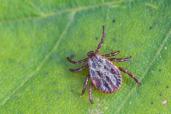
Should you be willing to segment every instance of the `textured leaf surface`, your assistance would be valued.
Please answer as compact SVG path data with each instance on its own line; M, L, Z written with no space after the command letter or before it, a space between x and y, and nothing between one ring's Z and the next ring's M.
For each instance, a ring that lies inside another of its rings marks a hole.
M74 0L70 1L56 0L15 0L11 1L7 0L1 0L0 5L0 93L0 113L48 113L52 114L56 113L73 114L157 114L167 114L171 113L171 55L171 4L170 0L129 0L117 1L108 0L102 1L96 0ZM67 68L78 67L70 64L66 61L66 56L74 55L77 60L85 57L87 51L95 49L100 38L102 25L105 25L107 34L101 53L106 53L116 49L121 51L120 57L132 55L133 59L128 63L121 63L117 65L126 67L137 75L142 81L142 86L138 87L127 75L123 74L123 84L121 88L117 93L109 95L99 93L97 90L93 91L94 100L95 104L91 105L88 101L88 96L87 92L82 98L80 95L84 78L88 72L78 73L70 73Z

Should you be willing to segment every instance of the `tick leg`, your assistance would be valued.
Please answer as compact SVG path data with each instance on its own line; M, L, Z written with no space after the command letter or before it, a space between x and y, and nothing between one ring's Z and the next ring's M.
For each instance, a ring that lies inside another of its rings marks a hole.
M113 51L113 52L106 54L105 54L102 56L109 57L114 56L120 53L120 51Z
M70 57L67 57L67 59L70 63L77 64L81 64L86 62L87 60L87 58L77 61L72 60Z
M93 104L93 100L92 93L92 84L90 84L89 89L89 100L91 104Z
M126 62L130 60L131 56L130 57L122 58L109 58L109 60L116 62Z
M137 79L135 75L126 69L125 69L121 67L119 67L120 71L121 71L127 74L133 79L134 79L135 82L139 85L141 85L141 81Z
M81 95L83 95L84 94L88 84L89 79L89 75L85 78L82 91Z
M95 53L98 53L100 48L101 48L104 41L104 39L106 35L104 28L104 26L102 26L102 30L103 28L102 33L101 40L97 47L95 51Z
M87 67L87 65L83 65L85 66L82 66L78 68L72 69L68 69L72 72L80 72Z

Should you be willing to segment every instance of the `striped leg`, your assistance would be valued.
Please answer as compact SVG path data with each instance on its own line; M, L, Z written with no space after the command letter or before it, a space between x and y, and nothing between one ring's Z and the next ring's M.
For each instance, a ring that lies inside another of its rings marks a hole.
M70 68L69 70L72 72L80 72L84 69L87 68L87 65L83 65L85 66L82 66L78 68L72 69Z
M87 60L87 58L77 61L75 61L69 57L67 57L67 59L70 63L75 64L82 64L86 62Z
M89 100L91 104L93 104L93 100L92 93L92 84L90 84L89 89Z
M112 51L111 53L105 54L102 56L108 57L115 56L121 52L119 51Z
M131 59L131 55L130 57L122 58L109 58L109 60L116 62L127 62Z
M89 79L89 75L85 78L82 91L81 95L83 95L84 94L88 84Z
M135 75L126 69L125 69L121 67L119 67L120 70L125 73L129 75L127 76L129 76L133 79L134 79L135 82L139 85L141 85L141 81L137 79Z

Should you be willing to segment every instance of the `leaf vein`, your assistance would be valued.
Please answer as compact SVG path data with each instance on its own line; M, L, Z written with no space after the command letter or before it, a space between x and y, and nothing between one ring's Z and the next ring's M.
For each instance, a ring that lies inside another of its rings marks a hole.
M74 12L72 13L71 13L68 24L66 26L64 29L64 30L59 37L59 38L56 42L53 47L49 52L44 58L41 62L31 74L27 76L27 78L22 81L20 85L15 88L10 94L5 96L5 97L0 104L0 106L2 106L6 104L8 100L9 101L12 97L13 95L17 93L18 89L19 91L21 87L22 88L29 80L33 78L35 74L37 74L49 58L54 51L56 50L65 34L66 34L69 28L74 20L75 12Z
M82 6L74 8L70 8L55 12L50 12L46 14L47 13L42 12L38 9L40 14L37 16L29 16L18 19L13 19L11 20L9 19L4 20L6 21L2 20L0 22L0 24L9 23L13 23L25 21L30 21L42 19L55 16L61 15L66 13L79 12L87 10L94 9L101 7L117 7L122 3L124 2L121 0L118 1L106 2L99 4L86 6Z
M147 66L147 69L145 71L143 76L141 80L143 80L146 76L150 70L151 68L154 64L156 60L159 56L161 52L164 48L165 44L166 46L167 41L171 35L171 28L168 33L167 33L165 38L163 40L161 44L157 50L154 57L153 56L152 62L151 60L148 68ZM123 101L117 109L119 110L116 110L115 114L119 114L122 109L126 103L129 99L131 95L135 92L136 88L137 87L133 87L133 89L131 90Z

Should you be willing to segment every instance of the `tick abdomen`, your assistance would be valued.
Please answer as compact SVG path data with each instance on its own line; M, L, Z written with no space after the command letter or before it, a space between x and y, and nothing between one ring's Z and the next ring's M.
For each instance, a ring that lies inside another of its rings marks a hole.
M114 65L109 60L104 57L100 55L99 55L95 54L97 55L91 57L91 59L90 57L88 61L90 77L94 86L101 91L106 93L110 93L115 91L120 87L122 79L121 76L121 74L118 68Z

